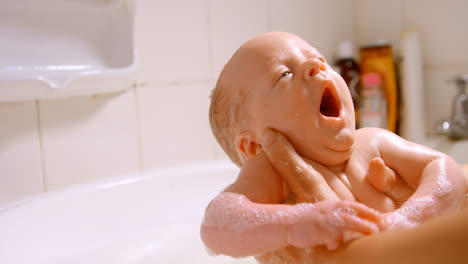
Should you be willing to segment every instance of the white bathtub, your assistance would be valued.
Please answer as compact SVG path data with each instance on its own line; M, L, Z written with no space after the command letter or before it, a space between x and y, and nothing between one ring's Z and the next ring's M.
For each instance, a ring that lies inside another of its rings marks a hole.
M205 207L210 200L228 184L233 181L238 172L238 168L228 161L214 161L171 169L157 170L139 175L87 184L44 194L0 208L0 263L16 264L21 263L84 263L88 264L121 263L255 263L254 258L234 259L223 256L209 256L199 237L199 227Z

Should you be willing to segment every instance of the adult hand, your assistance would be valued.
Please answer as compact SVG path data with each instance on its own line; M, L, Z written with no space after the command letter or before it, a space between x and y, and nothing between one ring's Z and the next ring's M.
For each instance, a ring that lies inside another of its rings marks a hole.
M296 202L315 202L327 200L339 200L339 199L335 192L329 186L324 178L324 176L307 163L295 150L291 144L282 134L271 129L267 128L263 132L261 143L263 149L272 165L280 174L287 183L291 190L296 195Z

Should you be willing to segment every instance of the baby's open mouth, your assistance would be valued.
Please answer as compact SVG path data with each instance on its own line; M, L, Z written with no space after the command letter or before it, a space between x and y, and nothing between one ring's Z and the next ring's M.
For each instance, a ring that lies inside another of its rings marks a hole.
M327 117L339 117L340 111L340 104L339 102L332 93L329 87L326 87L323 93L321 102L320 106L320 110L321 114Z

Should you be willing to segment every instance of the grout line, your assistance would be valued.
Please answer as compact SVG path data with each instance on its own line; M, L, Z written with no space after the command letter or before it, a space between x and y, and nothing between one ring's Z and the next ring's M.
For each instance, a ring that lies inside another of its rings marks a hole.
M38 134L39 140L39 145L41 160L42 177L43 187L43 191L46 192L48 191L47 185L45 159L44 149L43 138L43 134L41 126L40 109L39 104L40 104L39 100L35 99L36 107L36 121Z
M138 163L140 173L143 172L143 161L142 140L142 136L141 132L142 132L141 126L140 113L140 106L139 102L138 91L139 85L135 85L132 89L133 89L134 98L135 102L135 108L137 137L138 158L139 164Z

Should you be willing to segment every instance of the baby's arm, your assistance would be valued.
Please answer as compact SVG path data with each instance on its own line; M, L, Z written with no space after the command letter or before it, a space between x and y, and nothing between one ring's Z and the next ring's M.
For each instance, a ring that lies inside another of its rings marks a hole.
M368 234L378 231L376 223L380 222L380 217L377 212L363 205L348 201L325 201L313 204L309 203L293 205L280 204L285 198L282 183L282 179L271 166L265 154L262 153L248 160L243 168L236 182L215 198L207 207L201 229L201 237L206 246L216 254L223 254L238 257L257 255L283 248L289 245L305 248L324 245L331 249L336 247L342 242L344 230Z
M412 226L450 209L460 208L463 204L464 186L464 180L461 168L457 165L453 159L444 154L420 145L415 144L386 131L377 129L369 129L364 133L370 133L367 138L375 138L381 157L385 164L402 177L415 192L398 210L387 214L386 219L385 228L391 228L399 226Z

